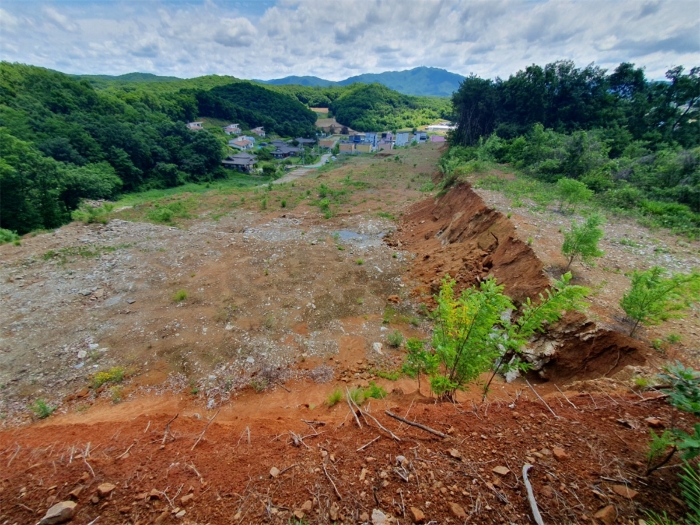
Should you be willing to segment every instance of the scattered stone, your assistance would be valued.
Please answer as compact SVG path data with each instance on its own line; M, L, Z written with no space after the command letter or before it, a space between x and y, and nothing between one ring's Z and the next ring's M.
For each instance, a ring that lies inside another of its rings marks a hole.
M194 495L190 493L186 495L181 498L181 504L184 506L186 506L194 500Z
M369 520L369 514L366 512L362 512L360 515L360 521L363 522L368 522Z
M613 505L609 505L595 513L594 518L600 520L603 524L608 525L614 525L617 517L617 511Z
M273 466L270 470L270 475L272 478L276 478L279 476L280 472L278 468Z
M630 500L635 498L638 494L638 492L624 485L615 485L611 487L614 492L619 495Z
M373 525L389 525L388 517L379 509L373 509L371 519Z
M497 466L492 469L492 472L501 476L505 476L509 474L510 470L506 467L502 466Z
M313 508L313 504L311 500L306 500L302 506L301 505L301 510L305 512L311 512L312 508Z
M90 478L90 477L89 473L85 472L81 475L80 480L81 482L86 483Z
M90 501L92 504L96 504L99 503L100 500L98 496L97 495L93 495L90 499Z
M151 499L160 499L161 494L160 493L156 488L152 489L148 495L148 498Z
M109 496L116 488L116 486L110 483L101 483L97 488L97 493L100 498L103 498Z
M166 509L155 519L154 523L157 525L165 522L169 518L170 514L170 512Z
M660 419L653 417L649 417L645 419L650 428L662 428L664 427L664 423Z
M374 342L372 345L374 351L380 354L381 355L383 355L383 351L382 350L383 346L382 343L378 342Z
M368 470L364 468L361 471L359 478L360 481L364 481L367 474L368 474Z
M411 507L410 510L410 514L412 519L414 523L420 524L425 522L425 516L423 512L419 509L415 507Z
M78 500L79 496L83 489L83 486L81 485L72 490L72 491L67 495L72 499Z
M452 502L450 504L449 502L450 509L453 515L457 518L463 520L467 518L467 515L463 507L456 503Z
M387 297L387 301L394 304L399 304L400 302L400 297L397 295L389 295L391 296Z
M299 520L301 520L304 518L305 514L305 512L301 510L295 510L293 513L295 517Z
M449 452L450 456L457 459L461 459L462 455L458 450L453 448L454 449L450 449Z
M129 304L134 304L136 301L133 299L128 299L125 301Z
M337 521L339 517L339 507L337 503L338 502L333 502L329 510L329 514L332 521Z
M559 461L563 460L568 459L569 456L563 448L559 447L553 447L552 452L553 456Z
M39 523L39 525L52 525L66 522L72 519L76 511L77 503L72 501L62 501L49 508L44 516Z
M237 521L241 519L242 514L241 511L239 511L233 516L233 520Z

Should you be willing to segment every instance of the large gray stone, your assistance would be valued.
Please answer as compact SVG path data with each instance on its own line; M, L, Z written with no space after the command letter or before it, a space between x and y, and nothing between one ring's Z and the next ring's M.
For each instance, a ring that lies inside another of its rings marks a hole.
M39 525L53 525L63 523L71 520L75 514L77 503L72 501L62 501L49 508L46 514L39 523Z

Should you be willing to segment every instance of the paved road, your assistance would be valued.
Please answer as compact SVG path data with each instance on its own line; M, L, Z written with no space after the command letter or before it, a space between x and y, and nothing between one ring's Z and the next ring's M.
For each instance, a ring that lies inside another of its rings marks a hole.
M273 184L280 184L290 182L303 176L313 169L318 168L327 163L331 155L330 153L323 155L318 163L311 165L306 165L292 171L286 174L282 177L274 181L273 180Z

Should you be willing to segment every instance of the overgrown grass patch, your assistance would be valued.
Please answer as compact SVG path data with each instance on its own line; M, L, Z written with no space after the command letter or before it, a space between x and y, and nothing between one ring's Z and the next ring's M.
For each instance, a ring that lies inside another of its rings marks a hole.
M91 383L93 388L98 388L107 383L118 383L122 382L126 375L126 370L122 367L116 366L104 371L98 372L92 376Z

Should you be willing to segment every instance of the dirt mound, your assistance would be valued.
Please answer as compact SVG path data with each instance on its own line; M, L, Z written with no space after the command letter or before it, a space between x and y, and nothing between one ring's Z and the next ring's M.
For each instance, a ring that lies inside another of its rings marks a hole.
M457 281L457 291L468 287L490 275L494 276L513 300L519 302L529 297L537 297L549 284L549 278L544 274L542 263L527 244L517 239L514 226L503 214L487 206L466 182L456 186L443 196L418 202L409 209L397 231L388 242L395 246L407 249L418 254L410 275L430 287L416 292L421 295L436 293L443 277L448 274Z

